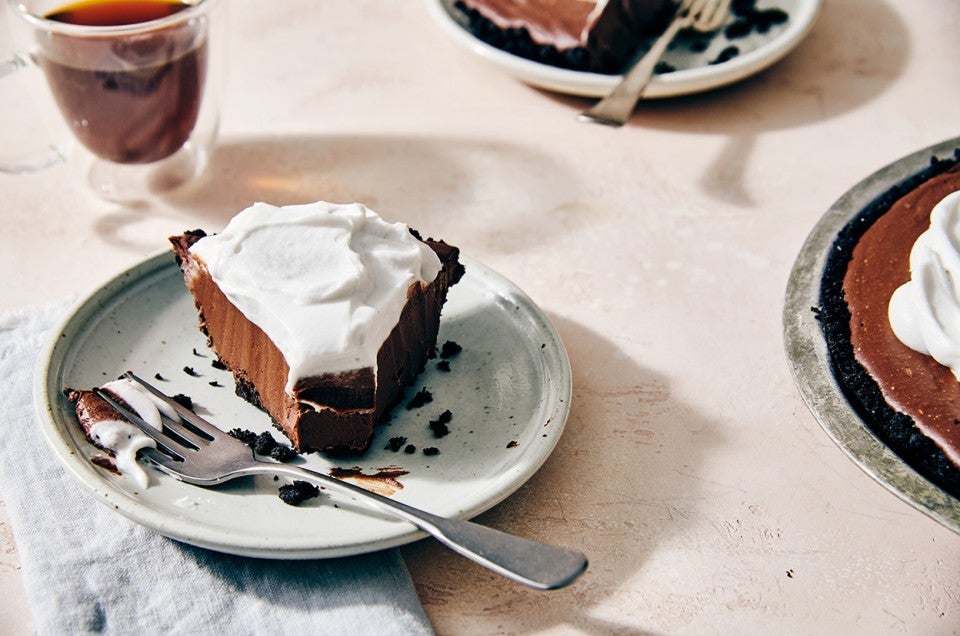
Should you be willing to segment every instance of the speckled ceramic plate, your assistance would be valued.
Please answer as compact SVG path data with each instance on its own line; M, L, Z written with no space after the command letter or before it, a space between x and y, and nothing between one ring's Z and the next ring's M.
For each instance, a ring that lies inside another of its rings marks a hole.
M788 284L783 318L785 347L796 383L805 402L823 428L839 447L866 472L899 497L953 530L960 533L960 502L925 479L902 460L871 431L850 405L832 372L826 341L811 308L818 306L822 276L829 252L838 233L868 205L892 187L928 167L932 156L948 158L960 144L960 137L922 150L903 158L867 177L842 196L821 219L810 234L796 260Z
M786 24L774 27L764 34L754 33L747 37L729 40L721 33L715 34L706 50L694 52L682 47L674 47L665 54L663 61L673 66L677 71L654 76L644 98L661 98L701 92L736 82L761 71L779 61L798 45L810 31L820 10L821 0L777 0L759 3L761 7L780 8L788 13L790 19ZM487 44L471 34L462 13L454 7L455 0L425 0L429 12L439 26L454 41L490 64L530 85L560 93L591 97L606 96L622 78L618 75L608 75L563 69L522 58ZM711 64L727 46L736 46L740 53L726 62Z
M357 502L325 495L293 508L277 498L278 483L269 477L244 478L209 490L178 482L150 468L151 486L141 492L132 479L103 470L90 460L101 452L87 442L62 391L63 387L86 388L97 386L130 368L147 379L161 373L160 388L170 394L185 393L194 399L198 412L227 430L237 426L256 431L273 430L266 415L235 396L230 375L211 366L212 357L197 327L196 311L171 254L165 252L121 274L79 304L53 333L39 364L35 384L35 402L44 433L55 454L77 481L104 503L130 519L174 539L228 553L273 558L314 558L356 554L403 544L426 536L406 523L382 516ZM419 409L397 408L390 424L379 428L371 450L365 457L336 462L314 454L305 457L305 465L325 473L335 466L373 473L388 467L405 471L394 498L442 516L469 518L497 504L530 478L551 453L565 425L571 393L570 365L560 338L540 309L514 285L478 262L463 258L468 272L451 292L441 320L440 343L451 339L464 347L445 373L432 362L408 395L425 386L433 393L433 402ZM450 434L437 440L427 424L447 408L453 413ZM403 435L418 450L411 454L386 450L387 440ZM422 448L437 447L439 454L427 457ZM199 377L188 375L183 367L191 367Z

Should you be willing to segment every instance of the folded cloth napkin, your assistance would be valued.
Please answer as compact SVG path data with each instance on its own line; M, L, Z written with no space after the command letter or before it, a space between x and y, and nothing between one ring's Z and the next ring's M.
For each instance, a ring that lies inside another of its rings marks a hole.
M47 446L37 426L32 397L32 379L39 352L46 334L66 310L66 301L41 311L9 313L0 317L0 483L21 560L23 577L38 634L109 632L144 633L304 634L309 633L365 634L416 634L432 632L397 549L359 556L327 560L283 561L246 558L217 553L169 540L114 513L75 484Z

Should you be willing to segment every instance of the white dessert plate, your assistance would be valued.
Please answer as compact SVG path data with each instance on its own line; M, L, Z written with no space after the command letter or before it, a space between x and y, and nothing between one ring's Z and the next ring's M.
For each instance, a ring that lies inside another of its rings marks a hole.
M130 369L146 378L163 377L156 385L169 394L183 393L193 398L197 412L225 429L271 430L279 441L287 440L271 426L268 416L236 396L230 373L210 366L214 359L197 327L196 310L171 253L162 253L124 272L82 301L52 334L38 365L35 381L35 403L43 433L57 457L80 484L115 511L170 538L226 553L283 559L320 558L357 554L408 543L425 536L421 531L349 499L324 493L294 508L277 497L279 483L268 477L244 478L210 490L183 484L148 467L151 485L142 491L129 476L114 474L92 463L101 452L86 440L62 389L95 387ZM444 372L433 359L406 396L427 387L434 401L414 410L399 404L390 423L378 428L372 447L366 456L335 461L313 453L298 461L324 473L335 467L360 469L368 476L384 470L405 472L395 479L403 486L392 497L441 516L469 518L496 505L528 480L549 456L564 429L572 390L569 362L561 340L543 312L515 285L475 260L463 259L467 273L451 291L442 316L439 342L456 341L463 349ZM428 425L444 410L453 412L449 435L436 439ZM417 449L413 454L385 449L389 439L402 436ZM439 454L427 456L423 448L439 448Z
M777 0L758 3L760 7L779 8L788 13L789 19L785 24L774 26L765 34L753 33L747 37L728 40L721 31L713 36L708 47L703 52L693 52L684 47L671 47L662 60L673 66L676 71L656 75L646 91L645 98L663 98L706 91L744 79L776 63L797 46L810 31L820 10L821 0ZM425 0L428 11L444 32L456 42L490 64L530 85L560 93L590 97L606 96L621 79L621 75L608 75L563 69L522 58L492 46L475 37L468 29L466 18L454 5L457 0ZM721 63L711 64L727 46L736 46L740 51L735 57Z
M785 348L794 378L803 399L826 433L860 468L897 496L956 532L960 532L960 502L920 475L877 437L847 400L843 389L834 374L826 339L812 309L821 305L820 294L824 269L838 234L870 205L892 188L916 175L930 165L931 157L948 158L960 144L960 137L926 148L901 159L872 174L845 193L825 214L810 233L795 262L787 288L783 315Z

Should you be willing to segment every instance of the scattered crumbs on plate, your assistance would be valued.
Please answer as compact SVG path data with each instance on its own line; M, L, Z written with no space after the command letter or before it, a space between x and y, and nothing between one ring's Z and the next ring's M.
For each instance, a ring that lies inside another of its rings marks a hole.
M183 369L184 373L185 373L190 376L195 377L199 377L199 375L193 368L189 366L184 366Z
M199 352L198 352L196 348L193 348L192 351L193 355L199 357L206 357L205 355Z
M406 406L407 410L410 410L421 407L428 403L432 402L433 398L432 394L427 388L423 388L416 393Z
M508 449L517 447L519 443L515 440L511 440L506 446Z
M734 58L740 54L740 48L732 45L724 48L717 56L717 57L709 62L710 65L722 64Z
M173 400L183 407L189 410L193 410L193 399L183 393L179 393L170 397Z
M445 359L456 356L458 354L462 351L462 346L452 340L448 340L441 346L440 357Z
M251 447L251 449L256 442L257 438L257 434L247 429L235 428L228 431L228 434Z
M279 487L279 496L284 503L293 506L298 505L304 501L319 496L319 488L315 485L305 481L297 480L290 484L286 484Z
M441 360L435 365L438 369L444 372L450 372L451 370L449 360Z
M450 410L446 410L441 413L437 419L429 422L429 427L436 438L440 438L446 436L450 431L447 424L451 422L453 417Z
M214 380L212 382L211 380L208 384L213 387L222 387L223 385L218 382L219 381Z
M416 452L416 446L412 444L408 444L404 449L404 452L408 454L412 454Z
M212 360L211 365L214 368L220 370L227 370L227 365L217 358L217 359Z
M162 376L159 372L158 372L154 374L154 379L155 379L159 381L166 381L166 378Z
M427 456L434 456L439 454L439 449L435 447L428 447L423 449L423 454Z
M397 436L389 439L387 444L384 448L385 450L389 450L393 452L397 452L406 444L407 438L402 436Z
M278 443L270 452L270 457L282 463L286 463L292 460L298 456L297 452L292 447Z
M269 456L278 461L283 462L288 462L297 456L296 451L291 447L276 441L268 430L257 435L253 443L253 449L256 454L265 456Z

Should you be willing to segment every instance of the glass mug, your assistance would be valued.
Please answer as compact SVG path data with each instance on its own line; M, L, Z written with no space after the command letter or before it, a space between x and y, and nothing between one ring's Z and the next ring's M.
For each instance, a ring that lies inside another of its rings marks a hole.
M4 82L21 73L39 70L45 79L47 97L52 97L60 116L89 159L88 183L106 199L129 200L170 191L192 180L205 169L215 144L219 125L218 99L224 67L223 0L73 0L7 0L15 54L0 70ZM37 151L16 150L23 161L0 161L0 170L14 173L54 162L65 154L59 145Z

